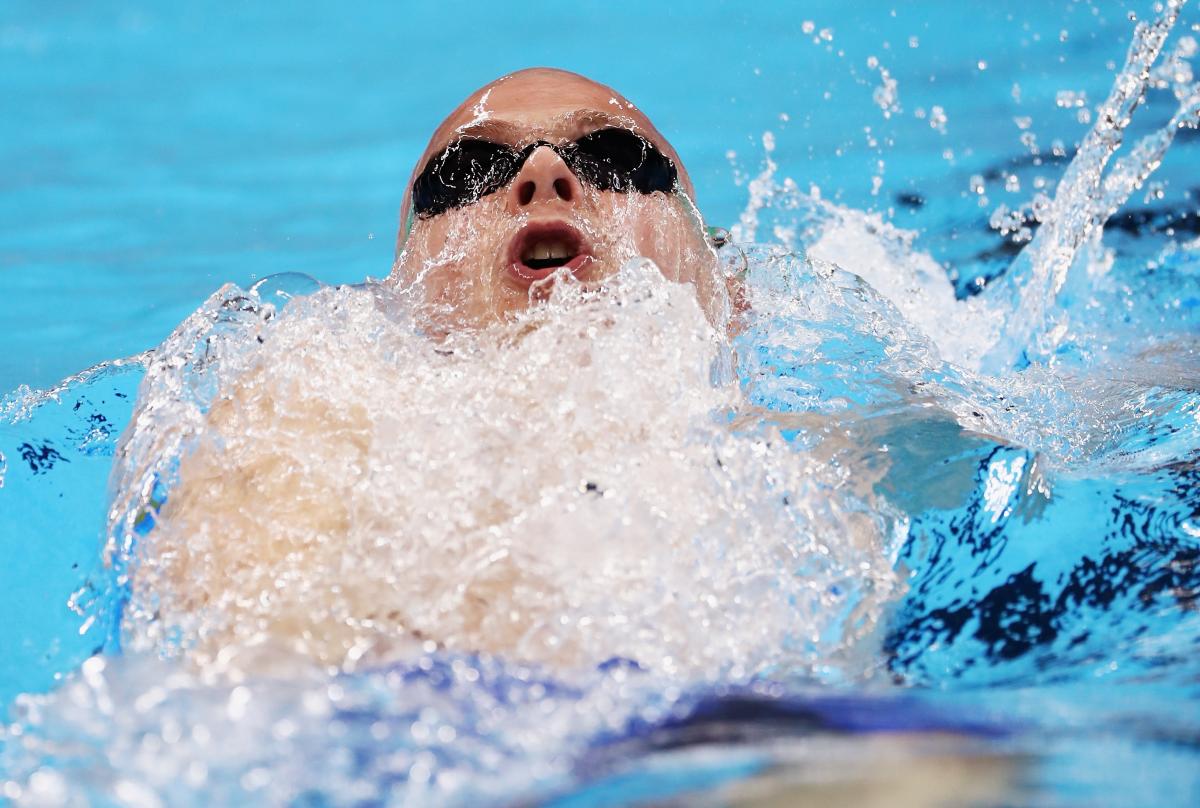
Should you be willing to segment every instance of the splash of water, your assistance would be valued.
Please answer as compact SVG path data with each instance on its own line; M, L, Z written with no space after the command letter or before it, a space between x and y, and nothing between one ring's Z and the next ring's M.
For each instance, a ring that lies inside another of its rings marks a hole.
M145 806L315 802L322 804L478 805L504 803L572 782L571 766L589 738L620 734L627 724L667 713L681 699L678 691L664 695L662 684L621 665L565 683L533 668L511 668L489 658L423 655L400 667L331 679L275 653L272 664L281 674L243 678L228 670L200 674L149 656L94 657L54 696L20 696L13 708L17 723L0 731L0 768L11 778L2 783L5 796L21 806L117 804ZM69 767L42 766L48 756Z
M773 135L764 136L765 166L748 184L749 201L732 233L740 242L756 241L764 223L770 225L770 235L788 247L847 268L862 276L935 342L941 357L962 369L1000 376L1030 360L1049 361L1066 337L1069 323L1056 301L1074 264L1096 256L1103 225L1155 171L1180 128L1200 126L1200 83L1194 81L1190 60L1197 51L1192 37L1183 37L1161 65L1154 67L1179 16L1184 0L1171 0L1153 21L1137 23L1125 64L1114 79L1112 89L1051 198L1041 194L1029 207L1030 217L1042 223L1036 234L1003 276L981 297L955 302L944 270L932 257L916 248L916 234L892 226L882 216L833 204L814 191L806 193L789 177L777 178ZM1113 161L1134 114L1150 88L1171 89L1178 107L1168 122L1133 145L1126 154ZM999 227L1020 230L1009 223L1026 216L1001 210L996 217Z
M1194 350L1183 332L1162 346L1143 335L1128 347L1132 354L1141 346L1151 354L1106 356L1100 347L1111 338L1111 322L1089 323L1087 314L1059 306L1058 295L1074 277L1076 296L1095 301L1092 308L1129 307L1119 288L1105 289L1101 279L1112 259L1100 245L1104 223L1153 174L1180 128L1195 127L1200 119L1200 90L1189 63L1197 48L1187 36L1155 67L1183 3L1167 3L1157 18L1137 25L1126 63L1114 79L1112 91L1051 198L1040 194L1025 212L998 211L993 218L999 226L1020 233L1029 217L1041 222L1040 229L1005 274L980 295L957 301L944 267L920 249L916 234L896 227L880 216L824 200L816 189L805 194L791 178L778 178L772 138L765 138L764 169L749 182L750 199L733 234L746 242L770 236L788 248L854 271L889 301L903 319L932 343L910 377L966 426L1045 453L1048 466L1080 468L1089 465L1153 463L1171 450L1144 451L1134 438L1151 413L1170 414L1183 446L1197 427L1188 415L1187 390L1194 377L1188 358ZM1150 88L1171 89L1178 107L1166 125L1141 139L1114 161L1134 112ZM1058 367L1057 351L1083 355L1090 366ZM1134 372L1152 354L1155 373ZM1151 402L1142 410L1127 406L1130 399ZM1045 363L1016 373L1032 359Z
M572 782L576 758L599 739L657 722L685 704L688 682L869 676L878 663L870 631L900 590L893 559L905 537L905 521L872 491L879 472L862 462L863 446L845 437L846 407L833 419L803 416L807 436L787 443L758 402L784 396L785 380L768 366L789 356L796 362L847 327L908 365L926 344L881 297L849 273L777 252L749 256L755 319L737 341L743 386L731 385L728 346L704 318L691 287L666 282L654 266L634 261L606 291L590 293L561 279L552 297L517 322L436 342L421 334L402 301L380 287L325 289L278 307L278 294L226 287L183 324L149 361L138 408L118 453L109 552L128 588L124 656L93 659L53 695L20 697L0 758L8 796L28 803L112 800L206 804L220 796L284 801L314 795L439 805L510 799ZM340 507L353 523L336 528L327 517ZM340 665L334 679L312 658ZM497 658L453 652L502 649ZM64 761L87 777L63 777ZM185 654L197 665L161 658Z
M67 377L50 388L35 390L23 384L0 398L0 421L12 424L18 424L29 419L38 408L49 402L59 402L65 393L82 385L132 366L136 367L146 364L153 355L154 351L147 351L131 356L102 362L84 370Z
M1186 56L1193 50L1185 43L1156 72L1154 68L1185 1L1168 0L1157 19L1137 23L1126 60L1096 118L1059 183L1053 198L1038 215L1043 226L1007 272L988 292L989 307L1004 323L1002 334L983 357L979 367L996 374L1027 359L1048 360L1060 344L1068 326L1053 306L1081 249L1099 239L1104 224L1157 167L1180 128L1200 126L1200 84L1192 82ZM1167 124L1140 140L1105 173L1109 163L1123 143L1125 131L1150 87L1168 82L1173 85L1179 106Z
M906 233L874 215L837 206L774 176L771 149L735 235L747 244L765 227L784 249L746 247L753 316L735 345L742 387L731 386L728 348L705 320L689 290L664 282L655 268L635 261L600 295L561 283L549 301L511 324L432 342L397 299L381 288L320 290L280 308L260 290L223 289L149 358L143 396L114 469L109 552L117 592L129 595L123 659L94 659L57 694L23 698L3 740L6 797L34 802L103 799L154 804L164 792L211 803L214 793L285 801L308 796L469 804L568 779L572 754L608 729L669 714L680 681L799 674L865 676L876 662L870 632L901 588L892 567L905 520L873 491L887 468L865 422L893 423L926 406L951 412L963 425L1025 445L1064 465L1120 456L1123 469L1155 466L1197 440L1196 404L1152 375L1071 378L1046 365L992 378L974 370L1010 363L1059 317L1051 301L1073 261L1062 249L1085 249L1116 206L1150 175L1175 130L1144 138L1098 182L1133 108L1116 131L1088 141L1045 216L1062 223L1010 272L1014 290L1042 282L1050 292L1040 315L992 296L956 302L941 267ZM1146 81L1170 84L1180 101L1177 126L1194 121L1194 92L1185 44ZM1132 83L1177 5L1139 33L1119 83L1126 100L1141 92ZM987 485L994 509L1037 478L1023 455ZM1130 441L1148 412L1161 419L1179 443ZM649 671L632 686L627 667L594 669L614 656L632 659ZM43 400L28 390L7 412L26 415ZM70 782L54 767L66 759L88 777ZM452 652L502 650L510 662ZM313 658L347 672L331 679ZM553 675L510 659L541 661ZM156 658L186 655L199 667ZM795 256L802 242L815 259Z
M749 675L782 665L798 670L826 663L871 629L897 584L889 561L904 530L853 476L792 448L768 425L742 415L722 346L697 304L691 286L668 283L654 265L634 261L607 292L596 294L559 282L551 300L510 324L434 342L418 332L401 299L379 289L324 290L265 320L253 296L226 288L170 337L148 368L137 413L119 451L109 555L127 575L132 595L125 622L127 645L210 660L227 646L279 642L326 662L392 655L428 639L448 648L491 651L541 663L585 667L619 656L666 673Z

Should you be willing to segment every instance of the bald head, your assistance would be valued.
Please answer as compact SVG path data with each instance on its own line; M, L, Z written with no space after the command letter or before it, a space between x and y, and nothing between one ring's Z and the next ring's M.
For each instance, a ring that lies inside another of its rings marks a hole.
M402 222L407 218L411 205L412 181L430 159L454 139L470 135L514 143L528 142L539 139L538 132L548 140L555 129L582 134L587 130L613 125L632 130L645 136L675 162L682 188L691 197L695 196L693 185L677 153L644 113L616 90L579 74L555 68L538 67L522 70L496 79L473 92L438 126L413 170L402 204Z
M392 283L415 294L442 331L485 324L510 316L536 302L564 272L585 285L600 285L634 257L650 258L669 280L695 284L706 311L721 309L721 284L716 280L717 262L692 199L692 184L674 149L641 111L614 89L567 71L539 67L505 76L474 91L438 126L418 162L405 194ZM414 186L421 188L414 213Z

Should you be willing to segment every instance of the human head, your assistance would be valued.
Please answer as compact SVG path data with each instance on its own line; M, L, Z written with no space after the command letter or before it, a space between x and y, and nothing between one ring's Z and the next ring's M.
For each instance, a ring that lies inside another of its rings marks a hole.
M545 289L547 270L534 271L524 262L543 248L572 256L565 269L585 284L595 284L614 274L628 259L641 255L654 260L668 280L693 283L710 319L718 319L725 291L717 281L717 262L694 204L692 183L676 152L642 112L613 89L571 72L539 67L504 76L473 92L436 129L414 170L404 196L392 284L414 291L443 328L484 325L523 309ZM512 146L525 157L511 181L476 201L427 216L414 215L413 183L428 164L466 137ZM574 172L560 150L584 136L607 127L634 132L672 163L677 179L671 192L603 191Z

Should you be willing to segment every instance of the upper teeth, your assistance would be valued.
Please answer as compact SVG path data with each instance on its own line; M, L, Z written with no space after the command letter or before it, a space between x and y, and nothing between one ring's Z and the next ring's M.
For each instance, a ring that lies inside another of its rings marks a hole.
M538 241L526 250L523 256L524 260L538 260L568 258L571 254L566 242L555 240L549 241Z

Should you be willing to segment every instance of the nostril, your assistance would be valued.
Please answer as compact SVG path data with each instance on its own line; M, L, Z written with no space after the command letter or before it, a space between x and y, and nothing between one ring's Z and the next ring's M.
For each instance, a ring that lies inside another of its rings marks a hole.
M554 188L558 196L565 201L572 201L573 195L573 190L570 183L565 178L557 178L554 183Z
M518 187L518 201L521 206L528 205L532 200L536 187L534 182L530 181L526 181Z

